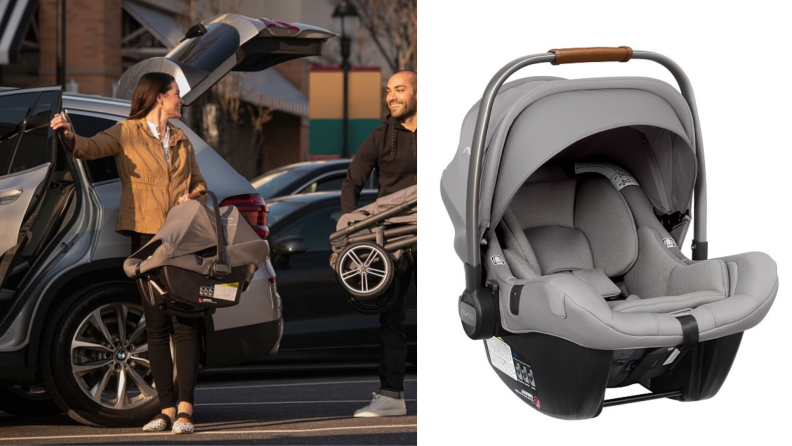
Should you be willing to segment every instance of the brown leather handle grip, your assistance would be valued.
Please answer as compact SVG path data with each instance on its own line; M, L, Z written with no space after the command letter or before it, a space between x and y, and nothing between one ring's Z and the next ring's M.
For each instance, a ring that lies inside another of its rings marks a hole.
M633 50L629 47L621 46L616 48L610 47L577 48L557 49L552 49L547 52L555 53L555 58L554 65L573 63L602 62L628 62L632 56Z

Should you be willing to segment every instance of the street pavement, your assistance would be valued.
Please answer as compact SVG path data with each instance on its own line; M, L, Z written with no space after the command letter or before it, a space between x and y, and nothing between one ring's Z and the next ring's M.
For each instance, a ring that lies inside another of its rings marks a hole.
M408 416L402 417L368 418L352 418L353 411L371 402L371 392L379 388L378 377L368 368L363 370L330 371L300 370L252 373L250 369L199 375L199 380L195 393L194 419L196 427L196 434L176 436L170 433L143 433L140 428L93 428L76 423L65 415L41 418L16 417L0 412L0 446L7 444L171 444L175 443L210 444L417 444L417 379L415 373L408 374L405 385Z

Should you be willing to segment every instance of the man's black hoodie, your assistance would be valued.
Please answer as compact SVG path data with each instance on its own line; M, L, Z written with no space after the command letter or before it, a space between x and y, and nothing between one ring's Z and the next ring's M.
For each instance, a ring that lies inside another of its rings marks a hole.
M373 131L366 141L362 144L349 167L347 176L342 185L341 202L343 212L348 213L356 210L361 190L374 168L378 173L379 190L378 197L388 195L413 185L417 184L417 132L412 132L401 125L397 119L389 116L381 126Z

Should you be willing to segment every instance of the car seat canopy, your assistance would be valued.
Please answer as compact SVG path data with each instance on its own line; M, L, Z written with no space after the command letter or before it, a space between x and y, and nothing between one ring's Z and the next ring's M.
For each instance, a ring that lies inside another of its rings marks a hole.
M174 207L168 214L164 224L153 238L125 261L124 270L129 278L166 265L174 266L198 273L209 274L212 264L212 260L216 258L217 235L215 218L211 211L196 200L191 200ZM267 241L261 239L246 222L239 211L235 206L226 206L219 209L226 241L227 260L231 268L252 263L257 267L266 260L269 252Z
M664 82L642 78L610 78L571 80L543 77L521 79L504 85L497 95L485 140L479 207L479 235L482 239L487 229L497 226L515 193L538 168L554 158L573 157L577 160L611 161L632 173L642 185L651 203L662 215L689 211L697 170L693 121L688 106L676 90ZM443 173L441 189L444 200L455 227L455 249L463 262L472 263L465 245L465 205L472 140L478 108L478 103L466 116L455 158ZM587 144L574 144L585 139Z

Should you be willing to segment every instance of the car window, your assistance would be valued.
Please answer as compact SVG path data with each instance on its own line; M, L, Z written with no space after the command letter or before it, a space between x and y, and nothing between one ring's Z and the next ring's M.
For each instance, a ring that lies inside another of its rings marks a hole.
M346 176L346 173L334 176L326 177L314 182L310 185L305 188L298 193L306 193L330 191L337 191L341 190L341 186Z
M80 114L76 112L70 112L69 116L74 126L75 133L83 137L93 137L98 133L109 128L117 123L115 120ZM98 159L87 161L88 170L92 183L96 183L119 178L119 175L114 157L107 157Z
M25 153L27 148L34 149L38 134L31 137L31 144L27 144L27 135L24 135L24 129L19 126L28 118L34 116L34 111L39 112L36 103L40 93L39 92L6 95L0 97L0 176L22 170L21 167L33 162L36 157L41 162L40 157L32 153ZM40 148L39 155L46 157L46 143ZM21 157L17 157L17 153L22 153ZM21 144L24 139L26 144ZM15 157L20 161L14 161ZM36 165L29 165L30 168Z
M342 214L340 203L321 208L303 216L291 224L284 230L274 235L273 243L287 237L300 237L305 241L308 252L314 252L331 251L331 247L329 241L329 237L336 229L336 225Z
M284 169L267 173L262 177L253 183L253 185L262 197L266 200L280 195L284 187L294 181L295 176L300 175L291 169Z
M42 92L35 107L28 118L26 127L10 166L10 173L18 172L33 168L44 164L51 159L50 153L53 148L51 138L55 135L50 133L50 119L57 112L59 103L59 92L55 91Z
M338 202L314 211L306 215L301 217L296 221L292 223L284 230L272 235L273 243L283 238L296 236L304 239L308 252L312 252L331 251L329 240L330 235L336 231L336 225L342 214L340 202ZM361 207L369 204L374 201L370 199L361 198L360 203ZM285 204L289 202L283 202L275 204Z
M267 215L268 226L274 226L276 222L280 220L284 217L301 208L298 203L294 203L286 201L281 202L269 203L268 206L269 211Z

